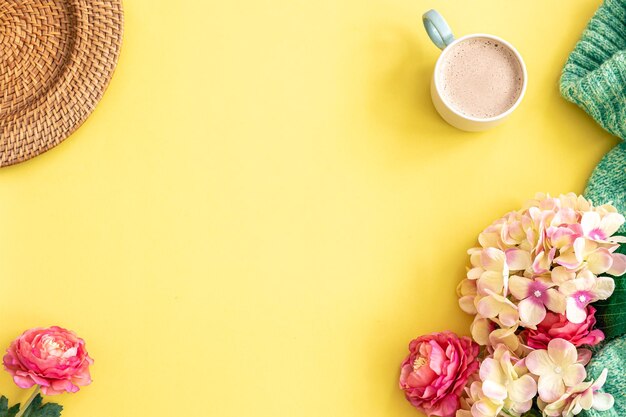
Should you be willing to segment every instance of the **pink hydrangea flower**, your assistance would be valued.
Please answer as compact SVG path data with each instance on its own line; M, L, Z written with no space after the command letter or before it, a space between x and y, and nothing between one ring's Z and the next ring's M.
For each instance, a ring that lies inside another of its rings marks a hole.
M505 345L499 344L495 349L492 355L484 359L480 367L479 375L482 382L480 399L474 402L471 410L474 417L498 416L503 409L506 415L519 415L529 410L532 405L532 400L537 393L537 384L535 380L528 372L523 360L514 357Z
M596 277L590 271L586 270L578 274L577 278L562 283L559 288L560 292L567 297L566 304L566 313L567 319L573 323L583 323L587 315L587 306L591 303L600 300L604 300L611 296L615 287L614 279L607 277Z
M546 308L557 313L564 313L566 308L565 297L552 287L557 285L548 280L536 279L532 279L516 276L510 278L510 289L511 293L516 299L521 300L518 305L520 321L523 326L532 327L540 323L546 317Z
M612 395L607 393L599 392L606 381L608 371L605 368L598 379L594 381L583 382L575 386L570 388L554 402L548 403L538 399L538 404L544 415L548 417L572 417L579 414L583 410L589 410L606 411L612 408L614 404L614 399Z
M404 392L407 399L412 405L429 416L451 417L460 407L460 397L467 382L471 375L475 373L479 366L477 359L479 352L479 346L467 337L460 337L451 332L441 332L419 337L411 341L409 345L409 354L402 363L399 385Z
M539 376L538 385L538 391L540 399L547 403L555 401L565 393L566 387L573 387L581 383L586 378L586 372L584 366L578 362L578 353L575 346L566 340L560 339L554 339L549 342L546 350L540 349L530 352L526 358L526 365L532 374Z
M519 319L518 307L507 298L488 290L486 290L487 295L479 300L476 306L478 312L483 317L491 319L495 319L497 317L502 325L508 327L516 325Z
M602 217L598 212L592 211L585 211L580 222L583 234L586 237L593 240L603 242L610 238L621 226L625 221L624 215L614 212L605 213Z
M91 383L89 367L93 362L86 351L84 339L79 338L74 332L54 326L49 328L35 328L26 331L11 343L3 360L5 369L12 375L15 383L22 388L29 388L38 384L45 395L55 395L64 392L77 392L80 386L84 386Z
M495 221L478 236L479 246L468 250L471 266L467 272L467 277L458 289L460 308L476 317L472 325L472 335L478 343L493 349L496 343L503 343L502 336L506 336L506 344L516 353L525 347L511 339L518 336L522 328L535 329L545 318L548 313L564 314L573 325L585 323L589 303L609 298L615 285L612 279L601 274L620 276L626 272L626 256L615 252L626 239L613 235L626 220L612 205L595 206L583 197L572 193L555 197L540 193L520 210L511 212Z
M459 305L463 311L469 314L477 314L475 300L477 296L477 287L476 280L465 279L461 281L457 287L457 294L459 298Z

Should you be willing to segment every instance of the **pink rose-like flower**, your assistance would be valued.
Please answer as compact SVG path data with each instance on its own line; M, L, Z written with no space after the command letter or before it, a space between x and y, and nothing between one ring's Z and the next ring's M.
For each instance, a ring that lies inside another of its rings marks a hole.
M476 358L479 353L479 346L468 337L459 337L451 332L442 332L418 337L410 342L409 347L410 353L401 364L400 387L405 393L407 400L415 407L429 416L450 417L460 408L460 397L469 377L477 371L479 364Z
M71 393L79 391L79 386L84 386L91 383L89 367L93 362L86 351L84 339L79 338L74 332L54 326L49 328L36 328L28 330L11 343L3 360L5 369L12 375L15 383L22 388L29 388L38 384L45 395L56 395L66 391Z
M573 323L568 320L565 315L548 312L544 320L537 325L537 329L526 329L521 335L523 340L525 340L527 345L535 349L547 349L548 344L552 339L560 338L568 341L578 348L584 345L594 346L604 340L604 333L599 329L594 329L596 322L595 315L596 309L588 305L586 318L582 323L578 324Z

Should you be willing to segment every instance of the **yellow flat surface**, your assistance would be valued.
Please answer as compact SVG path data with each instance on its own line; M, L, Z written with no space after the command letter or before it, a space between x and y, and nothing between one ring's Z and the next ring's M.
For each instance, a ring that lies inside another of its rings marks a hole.
M1 317L0 346L5 346L27 327L58 324L78 331L95 359L93 384L76 394L56 397L66 408L64 417L189 416L226 417L417 416L397 387L398 368L411 337L447 328L467 335L470 320L457 307L454 289L464 274L466 254L482 227L538 192L581 192L593 167L616 142L579 109L560 98L557 85L561 67L599 2L594 0L505 1L327 0L202 1L126 0L125 41L116 76L96 112L79 131L57 148L31 161L0 171L0 231ZM429 78L439 51L426 38L420 15L431 7L443 13L458 35L482 31L502 36L516 46L528 62L529 84L525 102L504 125L483 134L467 134L448 127L436 114L429 99ZM1 373L0 390L16 402L28 396Z

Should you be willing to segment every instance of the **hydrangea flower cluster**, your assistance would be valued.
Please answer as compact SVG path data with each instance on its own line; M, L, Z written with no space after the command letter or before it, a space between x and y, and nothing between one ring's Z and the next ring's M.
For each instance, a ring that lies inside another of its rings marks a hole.
M539 195L537 199L529 201L525 209L509 213L492 224L479 235L480 246L469 250L471 266L467 273L467 278L458 286L459 304L464 311L475 316L471 334L479 344L488 345L494 330L521 327L534 329L545 319L548 312L565 315L569 323L582 324L587 318L589 304L599 300L605 300L612 294L615 286L613 279L602 274L618 276L626 273L626 256L614 252L625 239L620 236L613 236L624 222L624 218L611 204L595 207L583 197L570 194L555 198Z
M557 197L541 194L528 202L523 209L511 212L494 222L479 235L479 246L468 250L471 266L457 289L461 310L475 316L470 329L474 345L483 347L476 360L480 365L467 364L463 369L479 368L478 373L458 372L451 375L440 374L438 381L447 380L456 390L437 391L446 401L445 413L432 402L421 401L420 392L432 392L430 380L421 379L419 387L412 386L410 391L412 404L429 416L454 417L519 417L533 409L549 417L573 417L585 409L607 410L613 406L613 396L600 391L607 377L607 370L596 380L587 380L585 366L593 355L588 348L604 340L603 331L596 329L595 308L590 304L609 298L615 289L614 279L607 275L620 276L626 272L626 256L615 252L626 239L615 234L625 222L624 217L610 204L596 207L583 197L571 193ZM431 363L432 359L413 353L410 363ZM411 373L416 370L405 365L402 380L418 380ZM465 352L475 352L476 346L469 346ZM409 389L401 384L408 398ZM465 353L464 358L476 356Z

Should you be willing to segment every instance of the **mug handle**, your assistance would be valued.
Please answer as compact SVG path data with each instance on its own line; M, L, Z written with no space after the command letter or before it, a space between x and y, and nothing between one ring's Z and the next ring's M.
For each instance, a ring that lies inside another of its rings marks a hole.
M424 26L429 37L436 46L442 50L455 40L451 29L441 14L439 14L436 10L432 9L423 14L422 18Z

